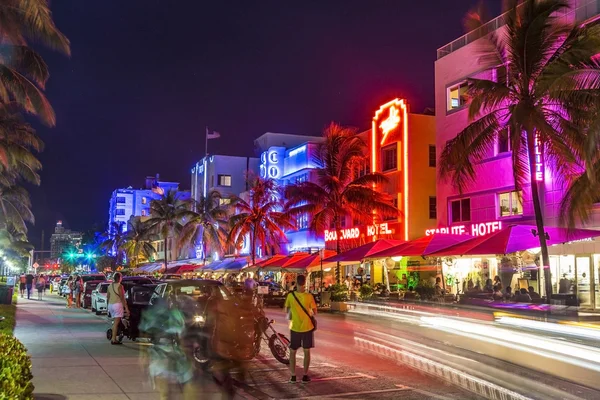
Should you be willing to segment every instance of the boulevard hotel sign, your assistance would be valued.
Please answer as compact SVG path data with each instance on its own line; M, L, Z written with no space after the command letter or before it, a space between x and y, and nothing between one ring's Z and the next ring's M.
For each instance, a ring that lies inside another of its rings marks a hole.
M379 224L371 225L364 227L355 227L344 229L340 229L339 231L331 230L324 230L324 238L325 242L329 242L336 241L339 234L341 240L359 239L363 236L370 238L375 236L379 237L382 235L392 235L394 232L389 223L383 223Z

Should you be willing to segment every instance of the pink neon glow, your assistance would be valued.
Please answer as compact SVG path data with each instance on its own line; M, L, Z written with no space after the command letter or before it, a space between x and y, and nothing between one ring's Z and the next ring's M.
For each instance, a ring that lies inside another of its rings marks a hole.
M394 116L402 119L403 126L402 143L402 166L404 183L402 196L404 197L403 211L404 221L404 240L408 240L409 206L408 169L408 131L407 104L404 99L394 99L380 107L376 112L372 122L371 139L371 150L372 172L379 172L377 154L387 138L388 134L398 125L399 121L395 123L396 125L392 127L395 120ZM389 109L391 115L379 126L383 135L382 140L378 142L377 137L378 130L377 122L381 114ZM402 116L398 117L399 111L402 110ZM385 128L390 128L386 133Z

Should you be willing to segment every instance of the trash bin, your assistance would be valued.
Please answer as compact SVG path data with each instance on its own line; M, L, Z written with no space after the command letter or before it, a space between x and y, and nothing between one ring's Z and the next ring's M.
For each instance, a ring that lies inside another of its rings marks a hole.
M5 285L0 285L0 304L11 304L12 302L13 290L15 289L11 286Z

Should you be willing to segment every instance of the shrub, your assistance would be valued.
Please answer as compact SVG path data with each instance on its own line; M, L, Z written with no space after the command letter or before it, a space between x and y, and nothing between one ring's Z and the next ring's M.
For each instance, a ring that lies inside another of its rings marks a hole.
M370 285L366 284L363 284L360 288L360 294L361 298L366 299L370 298L373 294L374 290L373 289Z
M347 301L348 299L348 290L345 284L336 284L331 286L331 301L342 302Z
M31 370L31 361L28 355L25 347L20 341L13 337L5 334L0 334L0 354L3 354L0 358L0 400L17 399L33 399L33 393L34 387L31 381L33 377Z

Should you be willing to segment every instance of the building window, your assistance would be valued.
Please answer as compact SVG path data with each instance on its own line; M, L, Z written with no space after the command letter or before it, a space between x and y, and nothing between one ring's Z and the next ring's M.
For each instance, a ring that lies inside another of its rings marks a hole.
M447 89L447 111L460 108L464 106L467 102L467 97L466 97L468 86L466 80L456 85L452 86Z
M231 185L231 175L218 175L218 178L219 186L223 186L230 187Z
M429 167L436 167L436 149L435 145L429 145Z
M434 196L430 196L429 199L429 219L437 219L437 206L436 197Z
M463 222L470 221L471 217L470 212L470 198L465 199L457 200L451 202L451 219L452 223L459 222Z
M219 204L220 206L227 205L231 203L231 199L229 198L220 198L219 200Z
M147 213L145 209L142 209L141 212L141 216L147 216Z
M118 209L117 208L116 213L117 216L121 216L125 215L125 209Z
M302 183L307 181L308 179L308 174L306 173L304 174L298 175L295 179L295 183Z
M382 154L382 167L383 171L395 170L397 167L397 146L395 143L386 147L381 150Z
M116 203L126 203L126 198L123 196L117 196L116 199Z
M346 228L346 218L347 217L343 216L341 217L340 218L340 227L342 228Z
M144 197L142 197L142 201L141 201L143 205L147 204L147 199L144 195Z
M308 214L304 213L297 217L297 227L299 230L308 228Z
M501 132L498 136L497 145L497 154L504 153L511 151L510 144L510 135L508 131L509 130L506 130Z
M511 192L499 193L498 196L499 213L500 217L505 217L519 215L523 215L523 210L522 203L520 199L522 195L522 191L513 191Z

